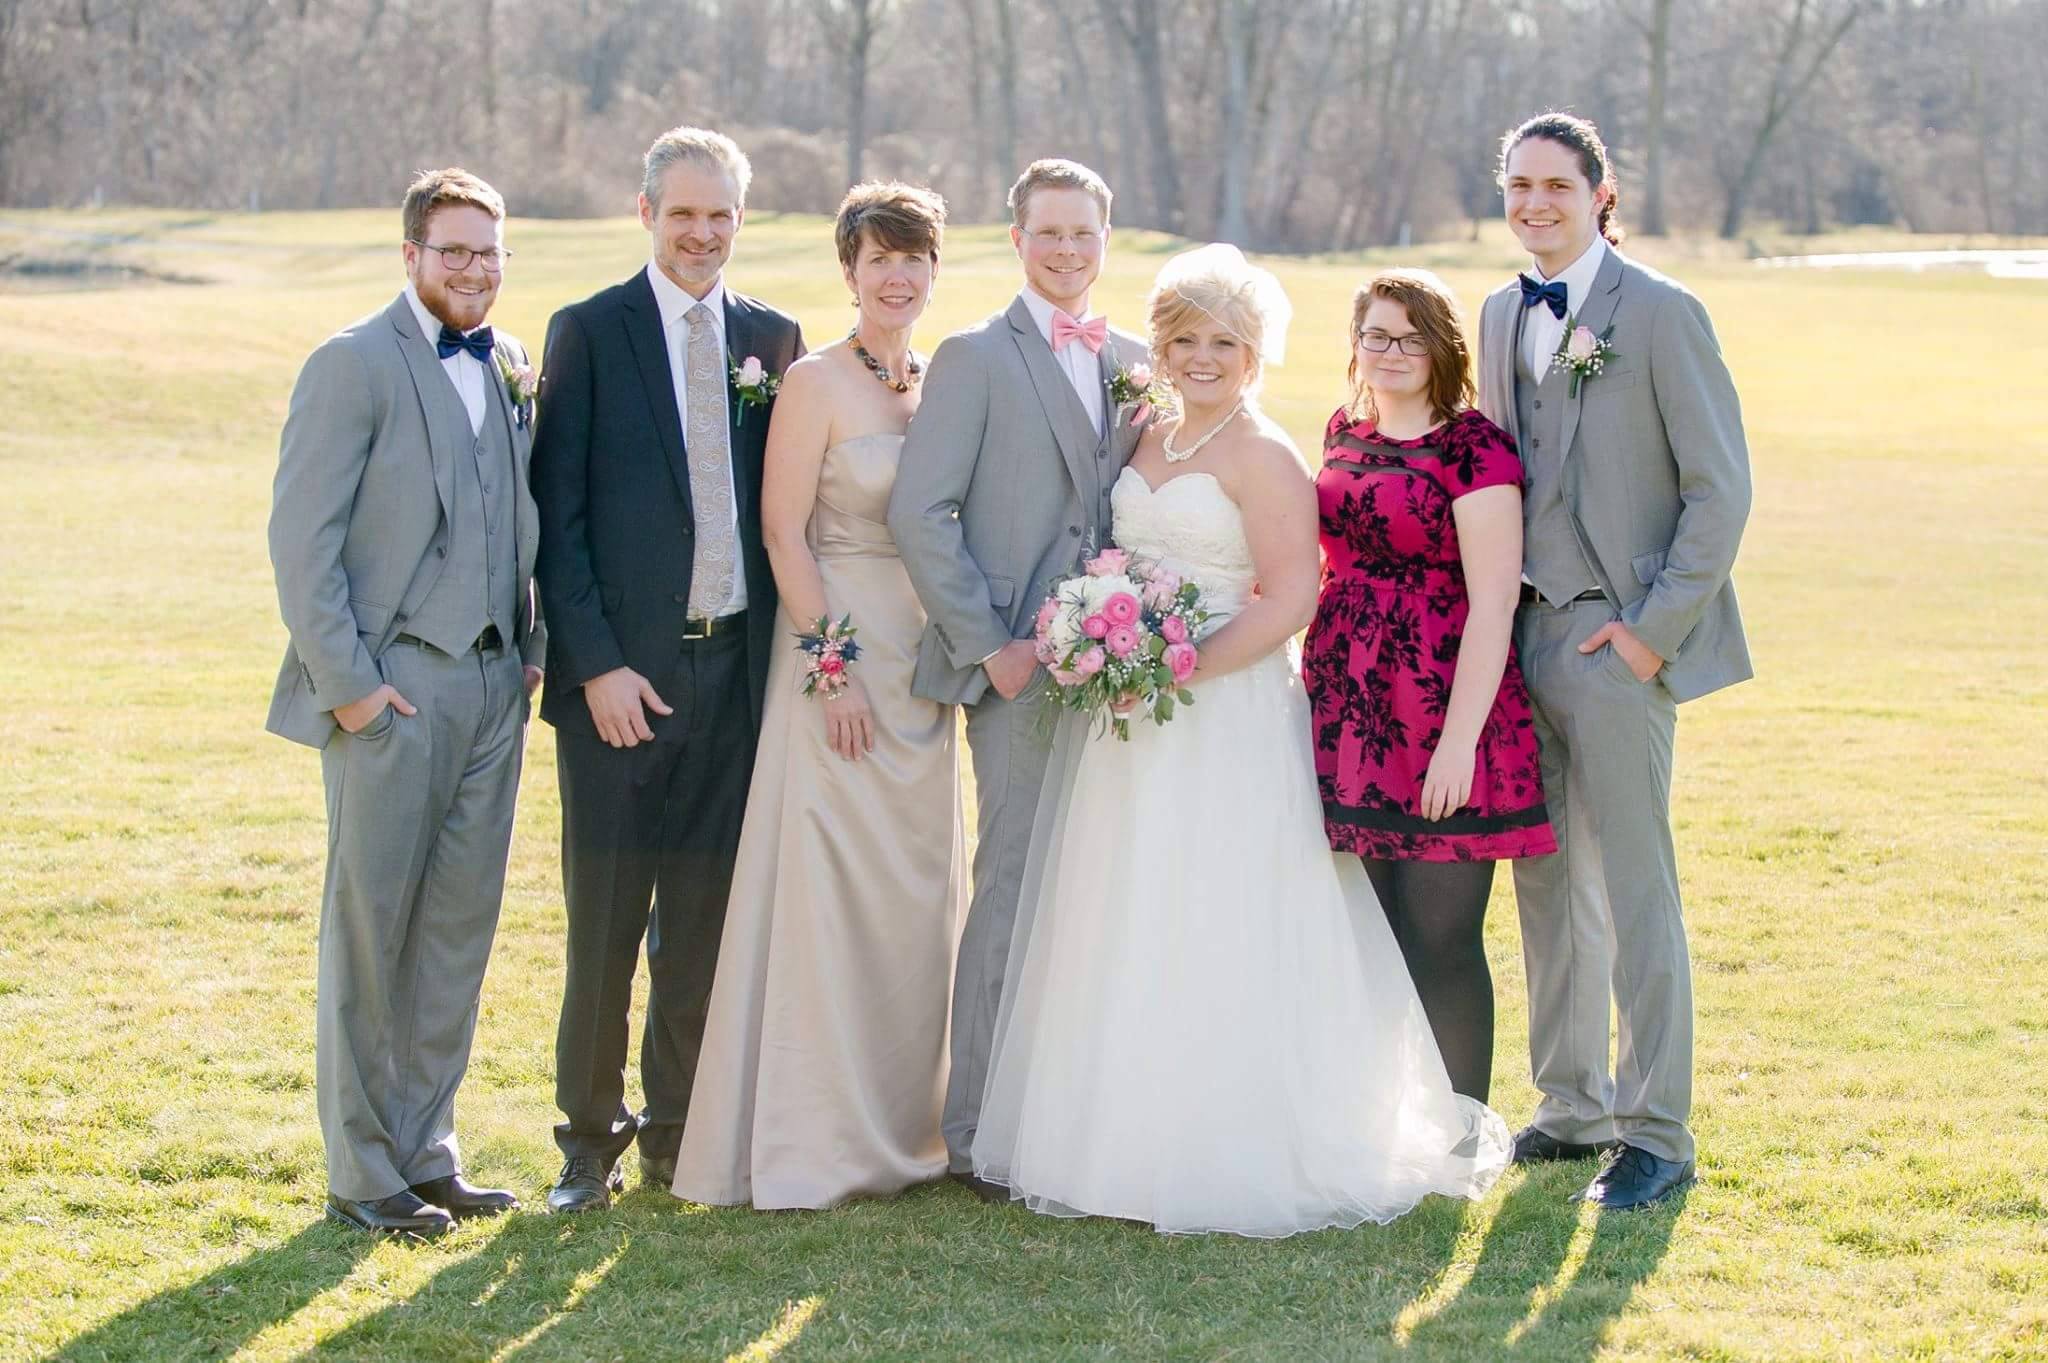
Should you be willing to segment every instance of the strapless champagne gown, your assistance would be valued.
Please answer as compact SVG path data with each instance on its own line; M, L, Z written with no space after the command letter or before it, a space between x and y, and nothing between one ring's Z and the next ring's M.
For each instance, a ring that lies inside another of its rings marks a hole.
M862 653L854 668L876 718L875 750L855 763L840 758L826 743L821 701L803 699L796 623L784 613L724 930L706 1030L672 1191L691 1202L820 1209L857 1195L885 1195L945 1174L947 1160L940 1125L952 967L964 905L963 843L953 710L910 695L911 671L925 618L884 520L902 436L876 433L835 444L825 455L808 535L834 616L851 614Z

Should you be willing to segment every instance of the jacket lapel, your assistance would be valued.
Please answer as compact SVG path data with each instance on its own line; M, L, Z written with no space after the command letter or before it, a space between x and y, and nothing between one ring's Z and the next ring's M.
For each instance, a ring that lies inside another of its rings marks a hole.
M423 335L408 299L402 293L387 310L386 317L398 335L399 346L419 400L428 436L432 476L444 517L452 517L453 461L456 455L456 431L468 432L467 412L442 366L432 340Z
M1016 343L1076 488L1083 490L1084 501L1092 484L1089 473L1096 437L1081 401L1054 357L1027 305L1019 296L1006 312Z
M1481 328L1491 340L1491 352L1482 359L1483 376L1490 390L1486 396L1497 416L1496 421L1510 436L1519 452L1522 447L1516 391L1517 357L1519 352L1521 325L1526 312L1514 290L1502 290L1487 301L1494 311L1493 325Z
M1610 247L1606 252L1588 296L1576 317L1569 319L1572 326L1589 328L1597 335L1610 326L1618 305L1624 264L1619 253ZM1579 383L1577 395L1571 394L1567 375L1567 394L1561 420L1560 447L1563 460L1570 461L1586 385Z
M694 515L680 415L677 409L668 345L660 310L644 270L627 282L624 298L624 324L662 447L687 515Z

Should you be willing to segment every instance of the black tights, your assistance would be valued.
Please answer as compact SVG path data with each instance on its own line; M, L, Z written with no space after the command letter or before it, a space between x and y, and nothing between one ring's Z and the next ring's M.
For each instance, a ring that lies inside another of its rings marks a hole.
M1489 1097L1494 1025L1493 985L1484 947L1483 924L1494 872L1491 860L1453 863L1361 859L1401 951L1448 1071L1453 1091L1485 1102Z

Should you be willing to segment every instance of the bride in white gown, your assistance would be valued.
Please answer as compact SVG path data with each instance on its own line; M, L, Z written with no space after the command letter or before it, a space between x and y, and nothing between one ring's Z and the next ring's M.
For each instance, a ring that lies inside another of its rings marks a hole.
M1163 727L1133 722L1129 743L1092 737L1084 719L1061 720L1027 867L974 1154L975 1172L1040 1213L1131 1218L1170 1232L1220 1231L1267 1237L1395 1219L1430 1194L1479 1197L1508 1165L1511 1140L1499 1116L1453 1091L1401 955L1356 859L1333 856L1323 835L1306 702L1292 638L1312 617L1319 573L1314 487L1287 437L1248 404L1263 359L1277 358L1288 305L1276 282L1229 247L1210 246L1173 259L1150 300L1155 366L1179 391L1181 416L1150 429L1112 491L1116 542L1199 583L1217 619L1189 685L1196 699Z

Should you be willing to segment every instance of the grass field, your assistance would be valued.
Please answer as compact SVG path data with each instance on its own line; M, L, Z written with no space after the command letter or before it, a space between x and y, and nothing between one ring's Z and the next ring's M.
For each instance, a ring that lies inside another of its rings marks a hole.
M1684 711L1675 805L1697 973L1699 1186L1682 1205L1603 1220L1565 1200L1585 1168L1512 1173L1477 1206L1434 1202L1395 1226L1267 1243L1183 1238L986 1208L950 1185L825 1214L707 1212L637 1189L613 1213L566 1222L527 1213L420 1248L373 1244L320 1221L324 1176L311 1092L314 942L324 834L316 759L260 728L282 640L263 541L276 436L296 366L324 334L388 301L399 282L395 215L16 215L0 225L0 252L119 259L203 282L0 292L0 659L0 1357L485 1359L2037 1359L2048 1357L2048 353L2048 287L1944 274L1758 272L1710 251L1666 256L1712 307L1747 407L1757 505L1738 572L1760 679ZM460 1118L471 1170L537 1200L553 1172L551 1069L562 938L551 734L534 728L502 927ZM549 311L637 268L646 238L623 221L515 223L516 262L495 320L538 346ZM1308 446L1341 393L1347 299L1366 261L1280 264L1298 311L1289 365L1272 376L1268 407ZM849 318L821 222L752 221L730 277L831 338ZM1006 243L979 229L955 234L925 340L998 307L1014 286ZM1528 1115L1520 949L1503 876L1489 934L1502 1003L1495 1103L1514 1126ZM1128 325L1168 241L1119 238L1099 304ZM1424 249L1473 303L1517 262L1503 239ZM51 233L125 235L107 248Z

